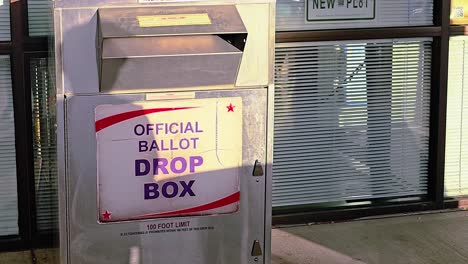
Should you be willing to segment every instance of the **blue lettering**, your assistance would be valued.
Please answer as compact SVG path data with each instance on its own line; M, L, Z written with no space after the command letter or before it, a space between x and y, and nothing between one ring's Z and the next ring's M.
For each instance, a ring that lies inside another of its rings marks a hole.
M177 129L178 124L177 123L173 123L169 125L169 129L170 133L175 134L179 133L179 131ZM176 128L173 127L175 126Z
M196 195L192 189L195 180L192 180L188 182L183 181L175 182L170 181L163 184L161 190L162 197L169 199L177 197L184 197L187 195L192 197ZM157 183L145 183L144 186L144 194L145 200L149 200L156 199L160 197L159 186ZM183 188L179 196L179 187Z
M191 122L189 122L186 124L185 131L182 133L186 133L190 132L192 133L194 132Z
M153 160L154 174L154 175L158 175L159 174L159 170L161 170L162 173L166 175L169 174L169 173L166 167L168 164L168 160L164 158L157 158Z
M190 173L194 173L195 172L195 168L202 165L204 160L203 161L203 157L199 156L191 156L190 159L189 163L190 167Z
M179 174L185 172L187 168L187 162L185 158L181 157L175 157L171 162L171 171ZM180 168L177 168L177 162L180 162Z
M159 188L158 184L154 183L146 183L148 184L144 184L144 194L145 200L156 199L159 197L158 186Z
M156 141L157 140L153 140L153 141L149 150L150 151L151 151L155 150L160 151L160 150Z
M184 181L181 181L179 182L183 188L183 189L179 197L183 197L187 194L189 194L191 196L196 196L194 192L192 191L192 187L195 181L196 180L191 180L188 184Z
M135 176L143 176L148 175L152 170L153 175L157 175L164 174L162 175L175 174L180 174L188 172L191 173L195 173L198 167L202 166L204 162L203 156L192 156L187 159L183 157L175 157L169 161L168 159L164 158L157 158L150 160L143 159L135 160Z
M143 125L139 124L134 127L134 131L135 135L140 136L142 136L144 134L145 128ZM139 130L139 127L141 132L139 132L138 128Z
M166 182L162 187L162 193L165 198L173 198L177 196L178 192L178 185L174 182ZM169 193L168 190L169 187L172 187L172 193Z
M144 152L148 151L148 142L146 141L139 141L139 152Z
M203 133L204 131L200 129L199 130L199 125L198 121L196 122L195 123L195 129L196 131L194 132L199 133Z
M135 176L143 176L147 175L150 171L150 162L147 160L135 160ZM143 171L142 169L142 165L144 166Z

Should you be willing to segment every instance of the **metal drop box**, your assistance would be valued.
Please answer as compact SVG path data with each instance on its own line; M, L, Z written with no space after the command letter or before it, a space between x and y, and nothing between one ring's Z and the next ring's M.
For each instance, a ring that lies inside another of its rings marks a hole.
M270 263L271 195L271 179L273 128L273 84L275 3L269 0L233 1L181 1L115 0L57 0L54 4L55 60L57 95L61 262L71 264L134 263L156 263L227 264Z

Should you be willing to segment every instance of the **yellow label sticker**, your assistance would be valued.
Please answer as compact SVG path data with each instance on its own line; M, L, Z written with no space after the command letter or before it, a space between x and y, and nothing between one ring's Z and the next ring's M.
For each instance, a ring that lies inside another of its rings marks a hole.
M211 20L207 13L200 13L196 14L183 14L163 15L137 16L137 18L140 27L151 27L170 26L174 26L197 25L207 25L211 24Z

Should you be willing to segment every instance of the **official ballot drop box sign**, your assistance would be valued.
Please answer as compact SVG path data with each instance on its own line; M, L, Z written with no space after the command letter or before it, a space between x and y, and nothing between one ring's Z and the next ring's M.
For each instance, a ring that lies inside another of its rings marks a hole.
M202 99L188 101L183 100L153 103L110 105L100 105L95 109L97 146L99 221L104 222L133 220L160 217L192 215L206 215L236 213L239 209L240 189L240 169L242 162L242 97Z
M169 2L126 0L61 0L54 3L55 50L57 95L61 262L68 264L138 263L249 264L270 262L272 133L273 123L274 1Z

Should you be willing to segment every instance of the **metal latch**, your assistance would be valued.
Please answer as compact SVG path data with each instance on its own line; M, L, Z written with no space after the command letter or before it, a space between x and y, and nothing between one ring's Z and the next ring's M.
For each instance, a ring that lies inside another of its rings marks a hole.
M259 240L255 240L253 244L252 250L251 252L251 256L260 256L262 255L262 251L261 246Z
M260 176L264 176L264 172L262 164L257 160L256 159L253 171L253 176L257 177Z

